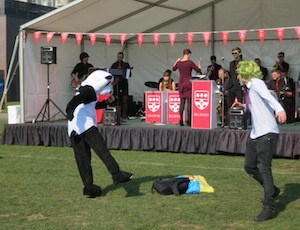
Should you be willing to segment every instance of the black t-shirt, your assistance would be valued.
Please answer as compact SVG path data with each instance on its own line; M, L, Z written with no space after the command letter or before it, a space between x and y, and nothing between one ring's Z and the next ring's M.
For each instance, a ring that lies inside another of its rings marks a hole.
M75 74L78 73L78 78L82 78L86 75L88 74L88 70L89 68L93 68L93 65L89 63L84 64L84 63L81 62L77 64L74 68L71 74Z

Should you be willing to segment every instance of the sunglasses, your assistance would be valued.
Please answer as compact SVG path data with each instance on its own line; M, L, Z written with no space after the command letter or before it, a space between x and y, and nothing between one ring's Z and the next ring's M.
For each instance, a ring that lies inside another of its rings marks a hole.
M232 55L240 54L238 52L232 52Z

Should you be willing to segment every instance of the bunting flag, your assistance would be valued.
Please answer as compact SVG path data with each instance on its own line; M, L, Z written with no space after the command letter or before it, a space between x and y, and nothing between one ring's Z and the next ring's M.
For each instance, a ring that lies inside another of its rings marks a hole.
M69 34L69 33L64 32L62 33L61 34L61 44L64 45L66 41Z
M144 34L137 34L136 37L137 35L137 40L139 47L141 47L144 39Z
M46 38L46 42L49 43L50 43L50 42L52 38L55 33L56 32L47 32Z
M171 46L174 46L177 34L178 33L170 33L169 35L168 33L169 39Z
M256 31L261 44L263 44L265 39L266 33L268 30L276 32L278 40L281 42L283 41L284 37L285 30L295 29L296 36L300 41L300 26L295 27L291 27L271 28L255 30L224 31L218 32L219 31L201 32L191 32L157 33L142 33L136 34L130 33L131 36L136 36L139 47L141 47L144 41L145 36L152 36L155 47L157 47L159 43L160 35L168 35L169 41L172 47L174 46L178 35L185 35L189 46L192 46L193 40L195 34L202 34L205 46L208 46L211 39L211 34L219 33L224 45L226 45L229 39L230 33L238 33L239 38L242 44L245 42L248 31L252 32ZM121 47L122 45L123 47L129 34L127 33L113 33L115 34L107 33L79 33L63 32L37 31L33 32L29 31L25 31L25 37L28 33L33 33L33 38L35 43L38 43L42 34L46 34L46 42L50 43L53 37L56 33L61 35L61 43L63 46L66 42L70 34L75 36L78 47L80 45L84 36L89 36L92 46L96 45L97 36L104 36L105 42L109 47L112 43L112 37L113 35L121 37L120 38Z
M266 32L267 31L262 29L257 31L259 39L261 44L265 43L264 42Z
M247 30L240 30L238 33L241 43L244 44L245 38L246 38Z
M284 41L283 40L284 34L284 29L282 28L277 28L276 30L277 36L280 42Z
M155 47L157 47L159 42L160 34L156 33L152 35L153 40Z
M78 34L75 34L76 41L78 46L80 46L82 40L83 34L82 34L76 33Z
M193 41L194 35L194 33L186 33L187 41L188 41L188 45L191 46Z
M229 32L225 31L227 32L221 32L220 34L223 41L223 44L226 45L229 37Z
M111 44L112 35L110 34L104 34L104 37L107 45L110 46Z
M34 40L37 44L39 40L41 35L41 31L37 31L33 33Z
M209 42L212 32L203 32L202 34L204 41L204 42L206 46L210 43Z
M90 34L89 35L90 41L92 45L93 46L94 46L97 38L97 34L93 33L92 33Z
M120 36L121 46L123 46L127 37L127 34L121 34Z
M295 31L298 37L299 40L300 38L300 27L295 27Z

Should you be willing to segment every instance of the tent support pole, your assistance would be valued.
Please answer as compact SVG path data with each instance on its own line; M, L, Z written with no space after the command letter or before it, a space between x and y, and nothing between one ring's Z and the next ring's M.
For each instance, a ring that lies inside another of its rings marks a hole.
M17 60L17 62L14 67L13 72L12 69L16 59L16 54L18 49L19 41L19 36L16 36L13 52L10 62L6 79L5 80L5 84L3 93L0 104L0 111L2 110L4 102L7 96L7 93L9 89L15 74L16 70L17 69L19 64Z

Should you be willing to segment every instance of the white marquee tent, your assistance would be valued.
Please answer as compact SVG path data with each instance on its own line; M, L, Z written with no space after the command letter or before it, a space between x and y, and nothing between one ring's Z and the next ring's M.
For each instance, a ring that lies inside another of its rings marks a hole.
M231 58L231 48L239 46L242 50L244 59L261 58L263 65L271 70L277 58L277 53L283 50L286 54L286 60L290 65L290 75L297 81L300 70L300 45L294 27L300 26L300 1L296 0L166 0L77 0L25 24L20 27L19 58L21 106L21 112L22 122L29 122L35 119L47 98L47 65L41 64L41 46L52 46L57 47L57 64L49 65L50 85L50 98L63 110L74 93L70 85L71 78L70 74L75 64L79 62L79 54L83 51L87 52L90 56L89 62L96 67L109 67L116 60L117 52L124 51L126 61L134 68L132 76L129 81L130 91L136 101L142 101L144 91L149 90L145 85L145 81L158 81L164 70L171 68L175 60L181 56L182 50L188 47L185 32L194 32L195 36L191 47L193 60L197 62L200 58L204 58L203 69L209 64L210 55L216 55L219 63L228 68ZM74 35L77 33L89 34L94 33L99 35L95 45L91 45L87 35L78 47ZM212 31L212 38L206 47L200 32ZM278 41L275 28L286 27L283 42ZM265 41L261 44L257 35L257 29L266 29ZM222 31L230 31L229 41L224 45L219 33ZM238 30L248 30L246 41L242 44L238 36ZM112 44L108 47L103 39L104 32L112 34ZM145 33L144 43L139 48L136 38L136 33ZM152 33L162 33L157 47L153 46ZM168 33L178 33L174 46L171 46L168 37ZM119 33L127 33L128 35L125 45L121 47ZM65 44L61 44L61 32L66 32L70 34ZM40 39L36 42L32 34L36 31L43 31ZM46 42L46 32L56 32L49 43ZM178 81L178 73L174 72L173 78ZM59 114L54 119L60 119L63 115ZM57 111L52 106L50 111ZM225 61L220 62L223 56Z

